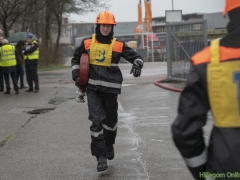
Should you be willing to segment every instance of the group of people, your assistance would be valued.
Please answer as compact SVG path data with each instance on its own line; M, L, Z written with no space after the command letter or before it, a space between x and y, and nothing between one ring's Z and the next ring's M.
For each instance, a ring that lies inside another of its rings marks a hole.
M171 130L174 142L184 159L188 168L195 179L204 179L209 178L209 174L222 174L221 179L230 179L229 174L239 173L240 167L240 157L238 160L240 149L240 143L238 135L240 136L240 85L240 0L226 0L224 16L228 14L230 21L227 27L228 33L224 38L212 41L210 46L195 55L191 58L192 64L188 78L187 84L180 97L177 117L171 126ZM91 154L97 158L97 171L101 173L108 169L107 160L112 160L114 157L114 146L117 130L118 115L117 113L118 107L117 96L121 93L122 75L118 64L122 56L133 65L131 71L135 77L140 77L143 64L143 58L137 53L122 42L113 37L113 30L116 22L113 14L105 10L98 15L95 22L96 26L95 33L90 37L84 39L80 45L75 51L72 60L72 77L77 87L82 88L78 81L81 68L80 63L82 54L86 52L89 56L89 80L87 86L87 97L88 103L89 119L92 123L90 127L91 141ZM212 111L214 119L214 124L208 148L205 144L203 127L206 123L208 110ZM232 177L235 179L240 179L240 175Z
M24 92L32 92L39 93L39 82L37 70L39 55L38 45L37 41L33 39L33 34L28 33L26 38L26 42L24 41L19 41L15 46L10 44L7 39L3 39L3 35L0 35L0 91L3 92L4 90L4 81L6 86L4 94L10 94L11 90L9 75L10 75L15 93L19 95L19 89L26 88L24 84L24 69L23 64L25 64L26 77L29 88ZM19 78L20 80L19 87L18 84ZM35 87L32 86L34 82Z

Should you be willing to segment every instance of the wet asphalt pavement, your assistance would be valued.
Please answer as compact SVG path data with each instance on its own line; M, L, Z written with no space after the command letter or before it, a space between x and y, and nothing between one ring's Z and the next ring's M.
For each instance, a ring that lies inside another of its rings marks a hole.
M74 99L78 96L75 92L77 89L71 79L71 68L39 73L40 83L40 93L26 93L24 89L20 90L20 94L16 95L12 91L10 95L4 95L1 91L0 96L0 180L117 180L193 180L172 141L170 130L171 124L176 116L179 94L178 92L169 91L154 85L154 82L166 77L167 71L166 62L156 62L154 63L145 63L144 69L140 78L135 78L129 74L132 65L125 63L120 65L124 79L122 90L122 94L118 97L119 107L119 114L118 133L115 146L115 156L114 160L108 162L109 169L107 174L103 175L99 175L96 170L97 161L95 157L91 156L90 149L90 134L89 127L91 123L88 119L87 103L77 103ZM211 122L206 127L206 139L208 139Z

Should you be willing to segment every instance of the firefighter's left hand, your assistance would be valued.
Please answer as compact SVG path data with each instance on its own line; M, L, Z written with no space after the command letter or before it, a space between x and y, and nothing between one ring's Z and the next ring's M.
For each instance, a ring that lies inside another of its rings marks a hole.
M136 77L140 77L141 73L141 67L135 64L134 63L130 72L131 75L133 72L133 76Z

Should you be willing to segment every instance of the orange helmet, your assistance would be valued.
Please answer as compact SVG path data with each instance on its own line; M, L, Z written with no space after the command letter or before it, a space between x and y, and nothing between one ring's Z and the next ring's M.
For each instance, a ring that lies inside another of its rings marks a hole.
M232 10L236 8L240 7L240 0L226 0L226 2L224 11L223 15L224 14L225 17L227 13Z
M116 25L116 23L114 15L108 11L107 12L106 10L98 14L97 18L96 19L95 24L111 24Z

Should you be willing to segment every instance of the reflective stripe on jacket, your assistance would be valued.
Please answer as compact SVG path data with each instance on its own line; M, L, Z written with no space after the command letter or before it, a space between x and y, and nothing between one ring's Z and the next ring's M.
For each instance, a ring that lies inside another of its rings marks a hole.
M0 48L0 66L3 67L9 67L14 66L18 63L16 61L15 46L13 46L9 44L6 44L1 47Z
M34 60L39 59L39 49L37 48L34 52L30 54L24 55L24 59L26 60L26 59L30 60ZM27 41L26 44L26 50L30 49L33 45L33 44L37 44L37 41L33 40L31 44L30 45Z

